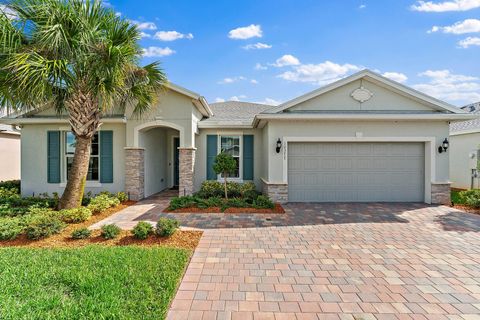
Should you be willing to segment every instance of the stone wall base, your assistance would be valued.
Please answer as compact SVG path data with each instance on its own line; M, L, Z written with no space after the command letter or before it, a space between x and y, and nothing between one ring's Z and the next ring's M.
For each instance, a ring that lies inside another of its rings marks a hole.
M192 195L194 188L194 176L195 154L195 148L179 148L179 196Z
M288 184L283 183L277 184L269 183L263 180L262 181L262 193L267 196L273 201L275 202L284 203L288 202Z
M437 204L450 205L451 203L451 188L450 183L434 184L432 182L431 187L431 203L433 204Z
M144 176L145 172L144 167L144 148L125 148L125 191L129 196L131 200L137 201L142 199L145 197L144 188Z

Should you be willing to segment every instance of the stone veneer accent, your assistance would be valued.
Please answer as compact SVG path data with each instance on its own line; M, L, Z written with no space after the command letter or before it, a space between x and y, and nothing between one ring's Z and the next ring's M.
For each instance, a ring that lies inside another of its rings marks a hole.
M129 195L131 200L137 201L143 199L145 195L144 192L144 177L145 173L144 166L144 148L127 147L125 150L125 191Z
M432 183L431 186L431 203L433 204L437 204L450 205L451 203L451 188L450 183L442 183L440 184L436 183Z
M194 178L195 152L196 148L179 148L179 196L189 195L193 194L194 186Z
M262 193L267 196L273 201L275 202L284 203L288 202L288 184L284 183L269 183L262 179Z

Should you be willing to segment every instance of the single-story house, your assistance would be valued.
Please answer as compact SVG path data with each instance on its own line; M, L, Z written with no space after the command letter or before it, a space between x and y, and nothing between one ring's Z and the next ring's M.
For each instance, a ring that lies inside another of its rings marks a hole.
M480 119L476 119L452 123L450 127L451 157L450 155L450 172L452 187L461 189L480 188L480 137ZM480 115L480 101L463 107L460 109L473 114Z
M476 118L472 114L386 78L369 70L365 70L276 106L241 102L209 103L200 95L173 84L161 95L159 105L140 118L129 112L123 113L113 112L103 118L101 127L94 141L86 186L87 191L98 192L103 190L128 192L132 199L142 199L165 189L178 186L180 195L187 195L197 191L203 181L221 179L213 171L212 166L215 156L222 151L231 154L237 162L237 171L228 178L233 181L253 181L259 190L279 202L409 202L448 203L450 198L449 151L440 153L438 149L449 135L449 122ZM4 123L20 125L22 129L22 194L62 192L68 177L68 170L74 150L73 139L66 117L56 115L54 110L48 109L10 119L2 119Z
M15 130L9 125L0 124L0 181L13 180L20 180L20 132L17 130Z

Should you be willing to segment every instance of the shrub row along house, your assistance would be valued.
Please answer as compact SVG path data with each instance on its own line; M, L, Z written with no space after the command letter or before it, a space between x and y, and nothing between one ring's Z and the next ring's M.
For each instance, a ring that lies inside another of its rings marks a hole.
M209 103L200 95L171 83L162 94L159 105L140 118L128 113L113 113L103 116L101 129L94 140L86 186L87 191L126 191L132 199L141 199L168 188L178 186L180 196L195 192L203 181L221 179L212 169L214 157L221 152L231 153L237 164L237 170L228 178L232 181L253 181L259 189L274 200L295 202L362 201L448 203L450 198L449 161L448 139L450 122L474 119L474 115L388 79L369 70L365 70L277 106L241 102ZM66 182L74 150L74 141L66 117L48 109L36 112L1 120L4 123L22 126L21 146L22 150L22 194L62 192Z

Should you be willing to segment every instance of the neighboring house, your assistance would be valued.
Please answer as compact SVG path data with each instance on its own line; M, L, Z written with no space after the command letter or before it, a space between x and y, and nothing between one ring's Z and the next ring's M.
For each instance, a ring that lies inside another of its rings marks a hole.
M202 96L172 84L161 96L159 105L140 119L132 115L115 112L105 117L92 149L92 158L86 185L88 192L127 190L132 199L139 199L178 185L180 195L190 194L198 189L203 181L220 179L212 169L214 157L222 151L232 154L238 165L236 172L229 179L233 181L253 181L261 191L278 201L302 202L361 201L448 203L450 198L449 161L450 151L439 153L438 148L449 135L449 121L472 120L476 116L388 79L369 70L365 70L277 106L240 102L231 102L208 104ZM73 140L66 117L58 117L52 109L10 119L3 119L5 123L22 125L22 194L62 192L66 182L68 169L74 149Z
M20 180L20 135L19 131L14 130L10 125L4 125L0 124L0 181L13 180Z
M451 148L450 167L452 187L464 189L476 188L480 188L480 180L478 177L480 173L476 171L480 163L478 162L480 155L480 119L477 118L472 120L460 122L452 123L450 127L450 141ZM480 115L480 102L472 104L460 108L473 114Z

